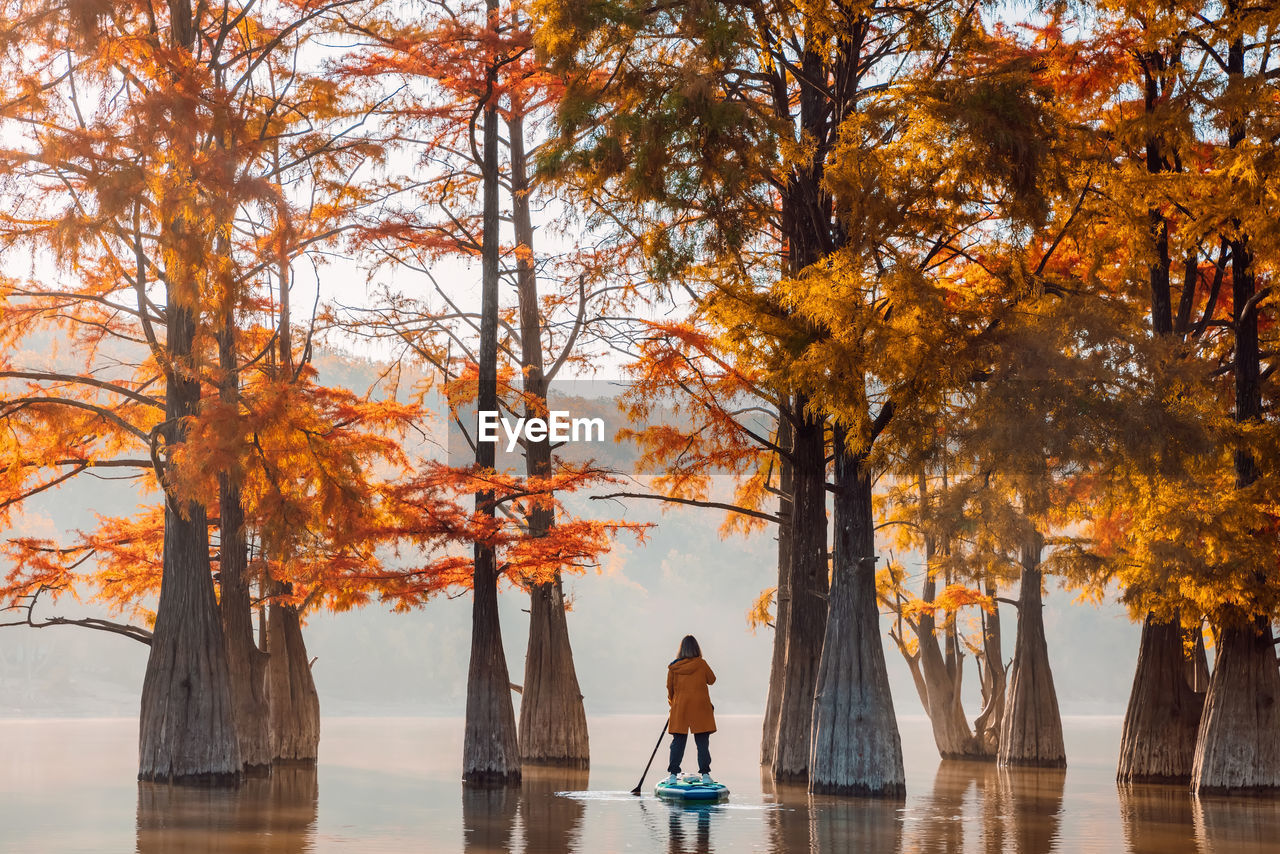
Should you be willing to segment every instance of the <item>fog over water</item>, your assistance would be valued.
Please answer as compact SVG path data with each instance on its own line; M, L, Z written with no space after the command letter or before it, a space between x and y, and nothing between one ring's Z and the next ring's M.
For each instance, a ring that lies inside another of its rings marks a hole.
M569 624L587 714L658 713L665 710L665 670L683 633L696 633L719 679L712 693L718 711L743 714L762 713L773 637L767 627L753 635L745 622L747 610L761 590L777 582L773 532L721 539L717 533L723 513L686 507L661 514L656 507L593 502L629 519L657 522L642 545L627 537L619 541L601 569L565 580L572 603ZM420 610L398 615L376 605L355 613L310 615L305 633L324 714L460 715L464 709L469 633L469 595L439 599ZM129 639L75 627L0 629L0 716L136 715L147 647ZM1045 610L1046 636L1064 714L1123 714L1132 675L1140 627L1130 622L1121 606L1082 604L1051 580ZM502 597L503 635L513 682L521 683L528 626L527 596L509 590ZM908 672L897 649L885 638L885 650L899 715L923 713ZM44 524L57 515L66 527L89 524L82 513L46 505ZM968 657L965 678L970 716L978 711L977 671ZM1005 659L1011 658L1016 614L1004 605ZM69 601L65 606L42 607L41 614L102 613Z
M1115 786L1113 762L1121 725L1118 717L1066 717L1063 724L1070 761L1067 769L999 768L993 763L938 761L924 717L901 719L908 798L900 802L811 797L798 787L776 787L761 779L755 761L761 717L724 715L712 741L714 774L733 789L728 802L690 809L654 798L652 772L642 798L629 795L663 721L659 715L592 716L593 763L589 772L529 769L520 788L488 790L460 786L461 718L327 718L318 767L282 766L268 779L250 779L234 791L134 783L136 724L132 719L0 719L0 851L24 854L113 851L164 854L171 852L440 852L546 854L635 851L681 854L724 852L870 852L874 854L941 854L1087 852L1094 854L1259 854L1280 849L1280 804L1273 799L1193 798L1184 786Z

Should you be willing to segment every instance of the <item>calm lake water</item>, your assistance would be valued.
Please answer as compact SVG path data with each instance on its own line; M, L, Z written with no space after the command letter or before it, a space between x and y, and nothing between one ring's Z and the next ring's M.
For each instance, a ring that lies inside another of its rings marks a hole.
M760 778L757 762L760 718L724 716L712 741L713 773L734 791L725 804L685 808L661 802L650 794L664 763L660 754L641 798L629 796L662 725L661 717L621 716L591 719L593 762L591 772L530 772L519 790L467 791L459 783L462 722L457 719L326 718L318 768L280 768L270 779L249 781L236 791L213 791L135 783L136 723L132 720L0 720L0 852L268 852L386 851L471 852L844 852L1133 852L1143 854L1280 852L1280 799L1195 799L1180 787L1145 786L1119 790L1112 779L1120 727L1119 718L1067 718L1068 770L1000 769L991 764L938 761L925 719L902 720L909 796L901 803L809 797L800 789L776 789Z

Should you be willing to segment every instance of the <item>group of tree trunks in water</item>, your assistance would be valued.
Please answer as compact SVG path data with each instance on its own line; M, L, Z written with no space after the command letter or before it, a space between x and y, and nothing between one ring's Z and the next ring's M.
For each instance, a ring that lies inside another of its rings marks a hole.
M748 346L773 336L778 350L822 364L824 371L761 372L757 396L777 407L778 576L774 643L760 759L778 784L806 783L810 792L899 798L905 790L901 744L888 680L878 607L876 526L871 489L887 424L914 402L912 382L888 383L872 369L870 351L889 349L876 338L852 364L819 358L848 325L784 291L727 276L701 321L754 328ZM206 260L224 256L219 243L235 222L194 222L197 151L194 99L166 107L169 137L154 239L163 268L164 303L163 422L155 429L154 466L164 491L163 577L141 700L139 776L146 781L227 782L277 761L315 761L319 737L319 704L292 589L268 576L250 578L241 480L233 465L219 473L218 590L212 574L209 507L172 484L163 467L182 447L201 408L199 329L212 312L199 302ZM1200 633L1187 642L1182 615L1150 612L1145 620L1117 773L1123 782L1186 781L1201 792L1280 789L1280 679L1271 622L1246 608L1226 605L1213 615L1216 657L1211 676ZM900 9L875 6L849 20L806 22L799 40L778 36L762 8L745 9L775 55L761 73L775 89L770 127L792 129L822 157L728 156L734 174L750 161L755 185L769 188L764 234L776 239L779 277L799 282L841 259L883 267L884 252L858 245L870 239L841 217L830 153L853 143L850 129L899 61L898 26L872 25L872 12L892 22ZM587 766L590 753L583 699L574 668L561 578L512 579L528 588L531 618L519 719L514 711L498 616L498 583L505 573L494 544L476 539L472 567L473 616L463 761L463 779L472 784L516 784L524 765ZM943 626L932 612L919 615L909 666L943 758L992 758L1005 765L1064 766L1065 749L1042 612L1044 537L1033 529L1017 549L1020 579L1014 652L1006 671L998 611L984 613L980 648L983 708L971 727L961 704L963 658L953 621ZM478 409L498 410L501 244L500 122L505 121L516 258L519 358L528 416L546 409L547 391L522 114L492 97L505 60L485 59L485 93L469 121L480 118L481 274L476 367ZM1264 296L1250 241L1237 222L1223 230L1218 279L1230 257L1231 319L1216 322L1235 334L1228 369L1234 378L1233 418L1240 423L1263 422L1258 323ZM1169 222L1151 208L1151 330L1156 337L1182 334L1196 289L1191 281L1177 325L1171 320ZM738 208L704 204L722 189L713 183L666 193L657 175L633 182L640 208L677 201L712 217ZM234 298L227 301L218 341L221 403L236 404L239 388ZM167 49L203 56L194 18L208 10L177 1L168 3ZM279 274L278 370L283 378L293 371L286 260ZM1233 34L1223 70L1231 87L1243 86L1249 44ZM649 165L611 156L593 161L594 171L625 184ZM551 446L546 438L526 445L526 476L543 479L552 473ZM1259 463L1243 445L1234 452L1235 489L1245 492L1260 479ZM1029 161L991 179L1019 203L1036 166ZM549 538L557 528L554 511L534 506L522 519L529 539ZM1169 171L1180 158L1155 132L1146 144L1149 173ZM474 492L475 517L493 520L499 499L493 490ZM1230 150L1246 140L1244 118L1225 114ZM148 324L146 270L139 229L137 287ZM957 370L961 390L972 391L994 369ZM935 596L934 543L926 542L926 602ZM944 219L919 240L948 246L952 226ZM875 296L866 317L886 317L899 306ZM494 467L494 445L476 443L478 468ZM755 315L715 314L716 303L752 305ZM497 28L501 3L486 0L486 29ZM1059 233L1034 273L1038 278L1063 235ZM935 259L930 252L915 271L923 278ZM1188 278L1199 282L1197 248ZM989 333L999 319L971 324ZM1014 128L1035 138L1035 124ZM254 607L262 623L255 643Z

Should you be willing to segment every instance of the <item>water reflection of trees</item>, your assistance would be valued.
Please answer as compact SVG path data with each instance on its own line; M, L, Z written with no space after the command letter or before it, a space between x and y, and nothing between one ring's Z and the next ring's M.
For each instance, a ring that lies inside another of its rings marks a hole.
M1011 851L1020 854L1047 854L1054 848L1059 836L1066 769L1013 766L991 769L978 783L984 818L984 851ZM997 780L995 797L990 790L990 780L993 773Z
M977 788L978 797L982 799L987 781L994 782L995 764L988 762L971 762L944 760L938 766L929 797L913 813L909 834L910 850L926 854L959 854L964 851L966 825L965 802L971 789Z
M1174 854L1199 851L1190 832L1193 825L1193 798L1187 785L1122 784L1117 787L1127 853L1132 854Z
M574 850L580 832L585 806L576 798L556 797L557 792L587 790L589 772L585 769L542 768L526 766L522 774L521 802L519 807L525 840L524 851L552 854Z
M1022 767L1001 768L990 762L943 761L938 767L928 795L910 802L904 812L902 802L850 799L822 799L809 796L802 787L766 786L781 808L771 815L769 848L774 852L859 850L929 854L967 854L971 852L1030 854L1048 854L1059 841L1065 770Z
M463 787L462 804L464 847L465 854L504 854L515 848L518 835L523 835L523 851L541 854L565 854L576 849L585 807L581 800L557 796L557 792L586 790L588 782L588 771L584 769L543 768L527 766L523 769L521 788L499 787ZM517 816L522 830L521 834L516 833Z
M893 800L831 797L810 795L803 786L777 784L762 776L763 793L775 802L777 808L769 812L769 850L777 852L814 851L871 851L890 854L903 850L902 801Z
M249 777L238 789L211 789L142 782L138 783L137 830L137 854L166 854L177 851L199 854L229 854L233 852L296 852L310 849L314 844L318 802L317 770L314 764L277 766L269 777Z
M513 847L514 827L521 793L513 788L503 786L489 787L462 786L463 850L469 854L487 854L510 851Z
M1255 852L1274 852L1280 839L1280 803L1270 796L1255 797L1251 796L1242 797L1202 796L1194 798L1193 807L1195 834L1201 854L1251 854Z

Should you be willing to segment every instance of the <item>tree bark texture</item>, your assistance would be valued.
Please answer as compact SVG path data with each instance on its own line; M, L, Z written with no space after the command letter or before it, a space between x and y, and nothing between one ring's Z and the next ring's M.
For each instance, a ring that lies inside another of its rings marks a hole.
M1280 678L1270 622L1265 617L1253 618L1237 608L1227 608L1217 621L1217 652L1199 729L1191 785L1198 794L1241 792L1271 793L1280 788ZM1235 385L1234 419L1241 424L1262 419L1262 399L1256 282L1250 236L1240 231L1237 221L1235 237L1230 241L1234 346L1232 365ZM1246 83L1245 37L1238 33L1228 46L1228 91L1237 92ZM1258 461L1247 446L1234 449L1235 485L1242 490L1251 486L1260 476ZM1234 148L1246 139L1248 116L1237 113L1234 107L1228 121L1229 145ZM1240 0L1228 0L1226 14L1233 18L1242 13ZM1260 570L1255 583L1269 583Z
M205 506L179 498L166 482L162 581L155 626L143 683L140 718L139 780L228 783L237 781L242 764L236 731L226 650L211 571ZM179 219L167 224L164 240L174 248L166 289L167 334L166 387L166 424L161 428L171 466L175 451L186 438L185 420L198 413L201 390L195 368L196 301L198 289L194 270L178 259L177 249L193 238L188 232L194 225Z
M1120 783L1149 782L1186 783L1190 780L1204 696L1197 693L1187 684L1184 647L1180 620L1161 621L1149 612L1144 621L1134 681L1123 725L1117 778Z
M219 473L219 543L220 609L230 675L233 707L242 763L247 770L268 768L273 758L269 706L266 693L266 654L256 646L253 635L253 618L248 571L248 548L239 472L230 470ZM233 310L228 306L224 312L223 325L219 335L220 399L224 406L238 406L239 374L236 358L235 321Z
M533 586L530 590L530 630L519 722L519 744L523 763L586 768L589 763L589 740L583 700L573 666L561 580L558 576L554 581Z
M826 631L813 706L812 747L808 788L814 793L896 798L906 797L901 743L889 685L882 644L875 585L874 517L872 507L871 474L861 459L851 456L845 447L843 431L837 430L835 441L834 569Z
M1004 711L1007 676L1002 654L1001 620L998 607L981 614L983 651L982 688L983 707L974 721L974 731L983 755L993 757L998 755L1000 730ZM992 578L987 578L985 584L984 592L993 602L996 598L997 588Z
M785 632L786 650L778 715L778 729L772 772L778 782L807 781L814 695L827 619L828 572L826 558L826 476L824 426L822 420L805 413L805 400L798 396L793 431L794 486L791 562L789 569L789 615Z
M467 690L463 753L463 780L470 784L518 785L521 775L516 723L511 698L509 672L502 643L497 594L498 570L494 545L478 540L474 545L472 631ZM483 109L483 139L481 172L483 180L481 307L477 399L478 411L497 411L497 344L499 267L498 150L498 111L493 96ZM495 444L477 441L475 462L478 469L492 469L495 461ZM491 490L476 493L475 514L493 518L495 496ZM486 0L490 27L497 27L498 0ZM489 79L491 90L496 80L496 67L490 64Z
M1037 533L1022 548L1022 569L1014 659L1010 670L998 757L1001 765L1031 765L1063 768L1066 763L1059 706L1055 691L1044 632L1040 562L1042 539Z
M268 694L271 720L272 752L276 760L299 762L317 761L320 732L320 707L301 627L301 619L297 607L274 602L270 606L268 621Z
M589 740L585 711L573 657L560 572L552 580L530 586L530 622L518 735L521 759L525 763L585 768L589 763ZM517 254L517 283L520 323L521 361L526 397L525 417L546 417L548 387L544 374L542 330L536 273L532 257L533 237L529 181L523 137L523 117L514 105L508 125L510 143L513 214L516 243L525 250ZM553 471L550 439L546 437L540 440L525 440L526 474L530 477L549 477ZM551 507L535 507L525 518L529 538L547 537L555 523Z
M1265 618L1221 627L1217 633L1216 657L1198 733L1192 772L1192 789L1198 793L1268 793L1280 788L1280 678L1271 626Z
M926 611L920 614L917 625L919 683L917 687L929 718L936 746L942 759L974 758L982 754L979 745L970 729L962 707L961 688L962 669L957 655L944 656L939 641L935 615ZM937 581L933 568L935 549L933 539L930 535L925 541L926 561L926 575L921 598L926 603L935 602ZM953 638L948 632L948 650L951 650Z
M786 640L790 616L790 607L792 595L790 578L794 481L791 461L788 457L792 447L792 428L786 407L781 407L778 415L777 444L785 452L779 459L779 516L782 520L778 527L777 538L777 558L778 580L774 598L775 610L771 664L762 734L760 764L766 768L772 768L776 751L779 718L786 658Z

